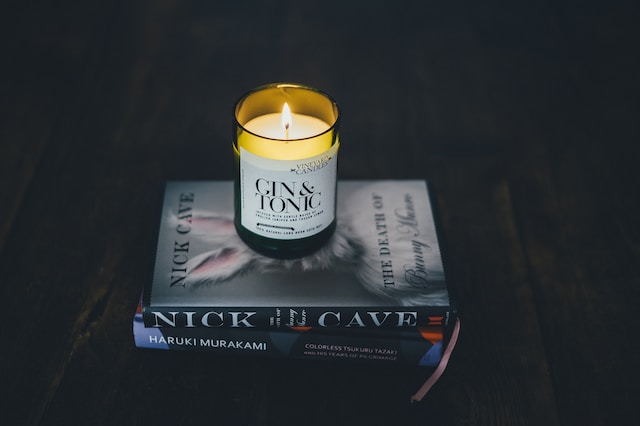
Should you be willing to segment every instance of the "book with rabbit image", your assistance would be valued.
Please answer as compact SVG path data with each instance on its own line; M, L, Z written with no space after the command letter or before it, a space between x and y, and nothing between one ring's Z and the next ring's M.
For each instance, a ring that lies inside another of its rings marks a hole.
M232 181L171 181L166 183L160 220L152 281L143 291L142 316L145 327L157 328L213 328L285 330L295 327L330 329L400 329L439 324L445 326L456 316L444 271L433 206L427 183L421 180L350 180L337 182L337 224L335 233L327 244L312 254L298 259L274 259L256 253L242 242L234 228L233 185ZM287 221L287 215L282 213L280 220Z

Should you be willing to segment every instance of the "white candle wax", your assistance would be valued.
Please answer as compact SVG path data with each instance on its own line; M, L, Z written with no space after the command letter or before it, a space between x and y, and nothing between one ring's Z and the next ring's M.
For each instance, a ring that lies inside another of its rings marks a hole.
M247 122L243 127L252 133L267 138L281 140L290 140L310 138L318 135L328 130L330 126L324 121L318 118L301 114L292 114L292 120L287 132L282 125L282 114L278 113L272 113L259 116Z

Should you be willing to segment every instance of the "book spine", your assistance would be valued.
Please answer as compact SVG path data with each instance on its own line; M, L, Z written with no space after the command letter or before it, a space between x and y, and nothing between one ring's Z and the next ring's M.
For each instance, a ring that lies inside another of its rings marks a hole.
M433 367L438 364L442 356L443 336L443 327L430 327L428 332L415 330L392 333L359 330L355 332L330 332L320 329L310 329L282 331L274 330L186 328L145 328L141 313L137 313L132 324L136 347L163 350L203 351L226 355L244 355L288 359L342 361L348 362Z
M427 311L424 307L419 308L407 307L378 307L374 308L334 307L329 308L309 307L259 307L255 308L247 307L153 307L145 306L142 310L144 326L155 328L189 328L234 329L284 330L294 327L308 327L337 330L368 329L384 329L388 330L411 329L422 326L442 325L447 326L452 313L447 309L431 308Z

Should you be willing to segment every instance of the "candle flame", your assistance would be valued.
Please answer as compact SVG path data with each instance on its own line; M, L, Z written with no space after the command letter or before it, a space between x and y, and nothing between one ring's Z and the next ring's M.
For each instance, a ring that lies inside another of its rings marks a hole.
M288 138L289 130L292 124L292 118L290 110L288 103L285 102L283 107L282 114L281 122L282 126L285 131L286 138Z

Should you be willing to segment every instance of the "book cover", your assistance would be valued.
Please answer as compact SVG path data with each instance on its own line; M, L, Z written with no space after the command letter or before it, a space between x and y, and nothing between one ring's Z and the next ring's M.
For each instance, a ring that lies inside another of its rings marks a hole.
M304 360L321 360L343 362L372 363L425 367L436 367L442 358L443 338L443 327L439 326L419 327L411 329L394 330L388 333L377 330L333 330L329 331L307 327L288 331L262 329L201 328L163 328L145 327L142 318L142 307L140 304L133 321L134 340L136 347L161 350L198 351L227 355L241 355Z
M293 327L307 327L333 329L400 329L439 324L445 326L455 314L445 276L432 204L426 182L419 180L338 181L337 228L331 240L314 254L298 259L284 260L265 257L252 251L238 238L233 221L233 183L225 181L173 181L166 184L160 220L152 282L143 292L142 314L145 327L156 328L213 328L283 330ZM290 213L284 212L276 217L285 227Z

